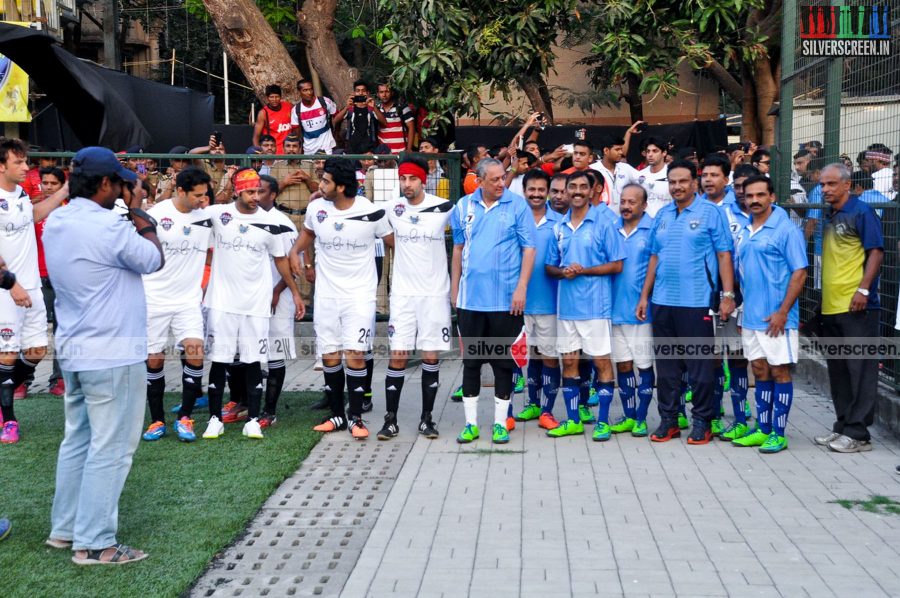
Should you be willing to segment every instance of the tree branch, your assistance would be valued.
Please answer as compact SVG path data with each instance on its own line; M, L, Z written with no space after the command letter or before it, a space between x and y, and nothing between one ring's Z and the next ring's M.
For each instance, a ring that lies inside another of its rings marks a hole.
M705 66L705 70L715 79L726 93L736 101L741 102L743 95L743 89L741 83L734 78L718 60L713 60Z

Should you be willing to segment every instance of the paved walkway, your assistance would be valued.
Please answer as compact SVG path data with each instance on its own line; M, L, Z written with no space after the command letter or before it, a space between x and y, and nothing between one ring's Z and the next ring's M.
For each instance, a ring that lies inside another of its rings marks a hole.
M830 401L806 384L797 390L789 428L790 450L770 456L720 443L688 448L682 440L659 445L628 436L597 444L585 437L550 440L532 422L518 428L507 445L495 451L488 439L461 448L454 439L463 422L462 406L443 400L461 378L460 362L446 362L435 416L442 434L437 441L416 438L418 369L409 372L404 394L401 437L391 442L353 442L344 434L326 436L300 468L267 503L242 539L217 560L193 590L195 596L437 596L789 596L900 596L900 516L847 510L833 501L882 495L900 500L900 477L892 473L900 460L900 444L876 431L874 452L842 456L813 445L812 437L831 424ZM292 366L289 389L318 388L321 377L305 363ZM480 422L489 423L494 405L485 397L480 405ZM378 430L383 404L377 402L370 426ZM385 365L380 363L375 376L378 398Z

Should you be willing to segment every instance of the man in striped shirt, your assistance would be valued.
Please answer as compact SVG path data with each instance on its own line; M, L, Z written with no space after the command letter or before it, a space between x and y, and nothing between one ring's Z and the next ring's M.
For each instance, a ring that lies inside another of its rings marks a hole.
M412 151L415 132L415 119L412 110L404 102L398 102L389 84L383 83L378 85L377 93L379 100L379 107L385 118L387 124L379 123L378 134L378 141L388 146L394 154L406 151Z

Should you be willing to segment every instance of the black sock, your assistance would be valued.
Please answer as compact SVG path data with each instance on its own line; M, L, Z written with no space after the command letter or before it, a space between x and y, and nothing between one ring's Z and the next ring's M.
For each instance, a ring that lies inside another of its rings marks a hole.
M20 355L16 360L13 371L13 380L14 388L17 388L24 383L30 384L34 378L34 372L38 362L33 363L26 360Z
M263 390L261 369L261 365L258 361L250 364L245 364L245 374L248 414L248 419L259 418Z
M14 365L8 365L0 364L0 410L2 413L3 421L16 421L16 417L14 413L14 394L16 386L13 379L14 369Z
M203 395L202 384L203 369L202 364L195 366L191 365L186 360L183 362L182 379L182 400L180 409L178 414L178 418L186 417L190 418L193 409L197 399Z
M424 417L424 413L432 413L437 391L439 387L439 363L432 363L423 362L421 368L422 412Z
M212 362L209 375L209 380L207 389L209 401L209 411L210 417L215 416L221 421L222 417L222 404L227 374L228 365L220 362Z
M270 415L275 415L278 400L282 391L286 372L286 365L284 360L268 361L268 373L265 396L265 405L264 412Z
M397 414L399 406L400 398L405 379L405 370L401 369L394 369L389 366L386 373L385 388L386 412Z
M361 417L362 413L362 404L364 400L365 392L365 386L366 368L356 369L347 366L345 369L347 387L349 394L349 410L348 414L350 418Z
M246 382L246 377L245 372L247 363L234 362L227 366L228 376L229 400L242 405L247 405Z
M147 367L147 397L151 419L152 422L165 422L163 401L163 397L165 389L165 380L163 367L155 368Z
M372 400L372 383L374 371L374 354L370 352L365 355L365 373L364 394L366 400Z
M331 366L323 366L323 371L325 382L325 390L332 416L345 418L344 403L344 395L345 377L342 364L338 363L337 365Z

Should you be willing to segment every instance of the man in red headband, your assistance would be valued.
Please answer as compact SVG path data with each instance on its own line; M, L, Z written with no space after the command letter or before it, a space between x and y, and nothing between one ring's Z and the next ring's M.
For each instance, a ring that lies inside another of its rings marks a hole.
M390 204L387 215L395 238L395 248L390 303L390 320L388 330L391 349L391 356L385 380L386 411L384 427L376 435L381 440L391 439L399 433L397 414L410 350L421 351L422 363L421 389L422 399L419 432L428 438L436 438L438 433L431 416L439 383L438 352L449 350L451 337L449 292L450 288L445 237L452 203L439 197L425 193L428 165L419 158L405 158L399 164L399 179L402 196Z
M248 409L248 419L243 428L243 435L252 438L263 439L259 420L262 392L261 362L268 359L269 322L274 282L269 262L272 255L278 272L291 291L296 307L296 318L302 318L304 310L280 237L281 225L271 214L259 208L260 177L253 169L245 168L233 174L233 184L237 198L233 203L207 207L207 213L213 225L214 240L210 282L203 303L209 309L207 345L211 365L208 388L210 421L202 438L210 439L217 438L225 432L222 421L222 401L226 378L226 368L237 352L245 368Z

